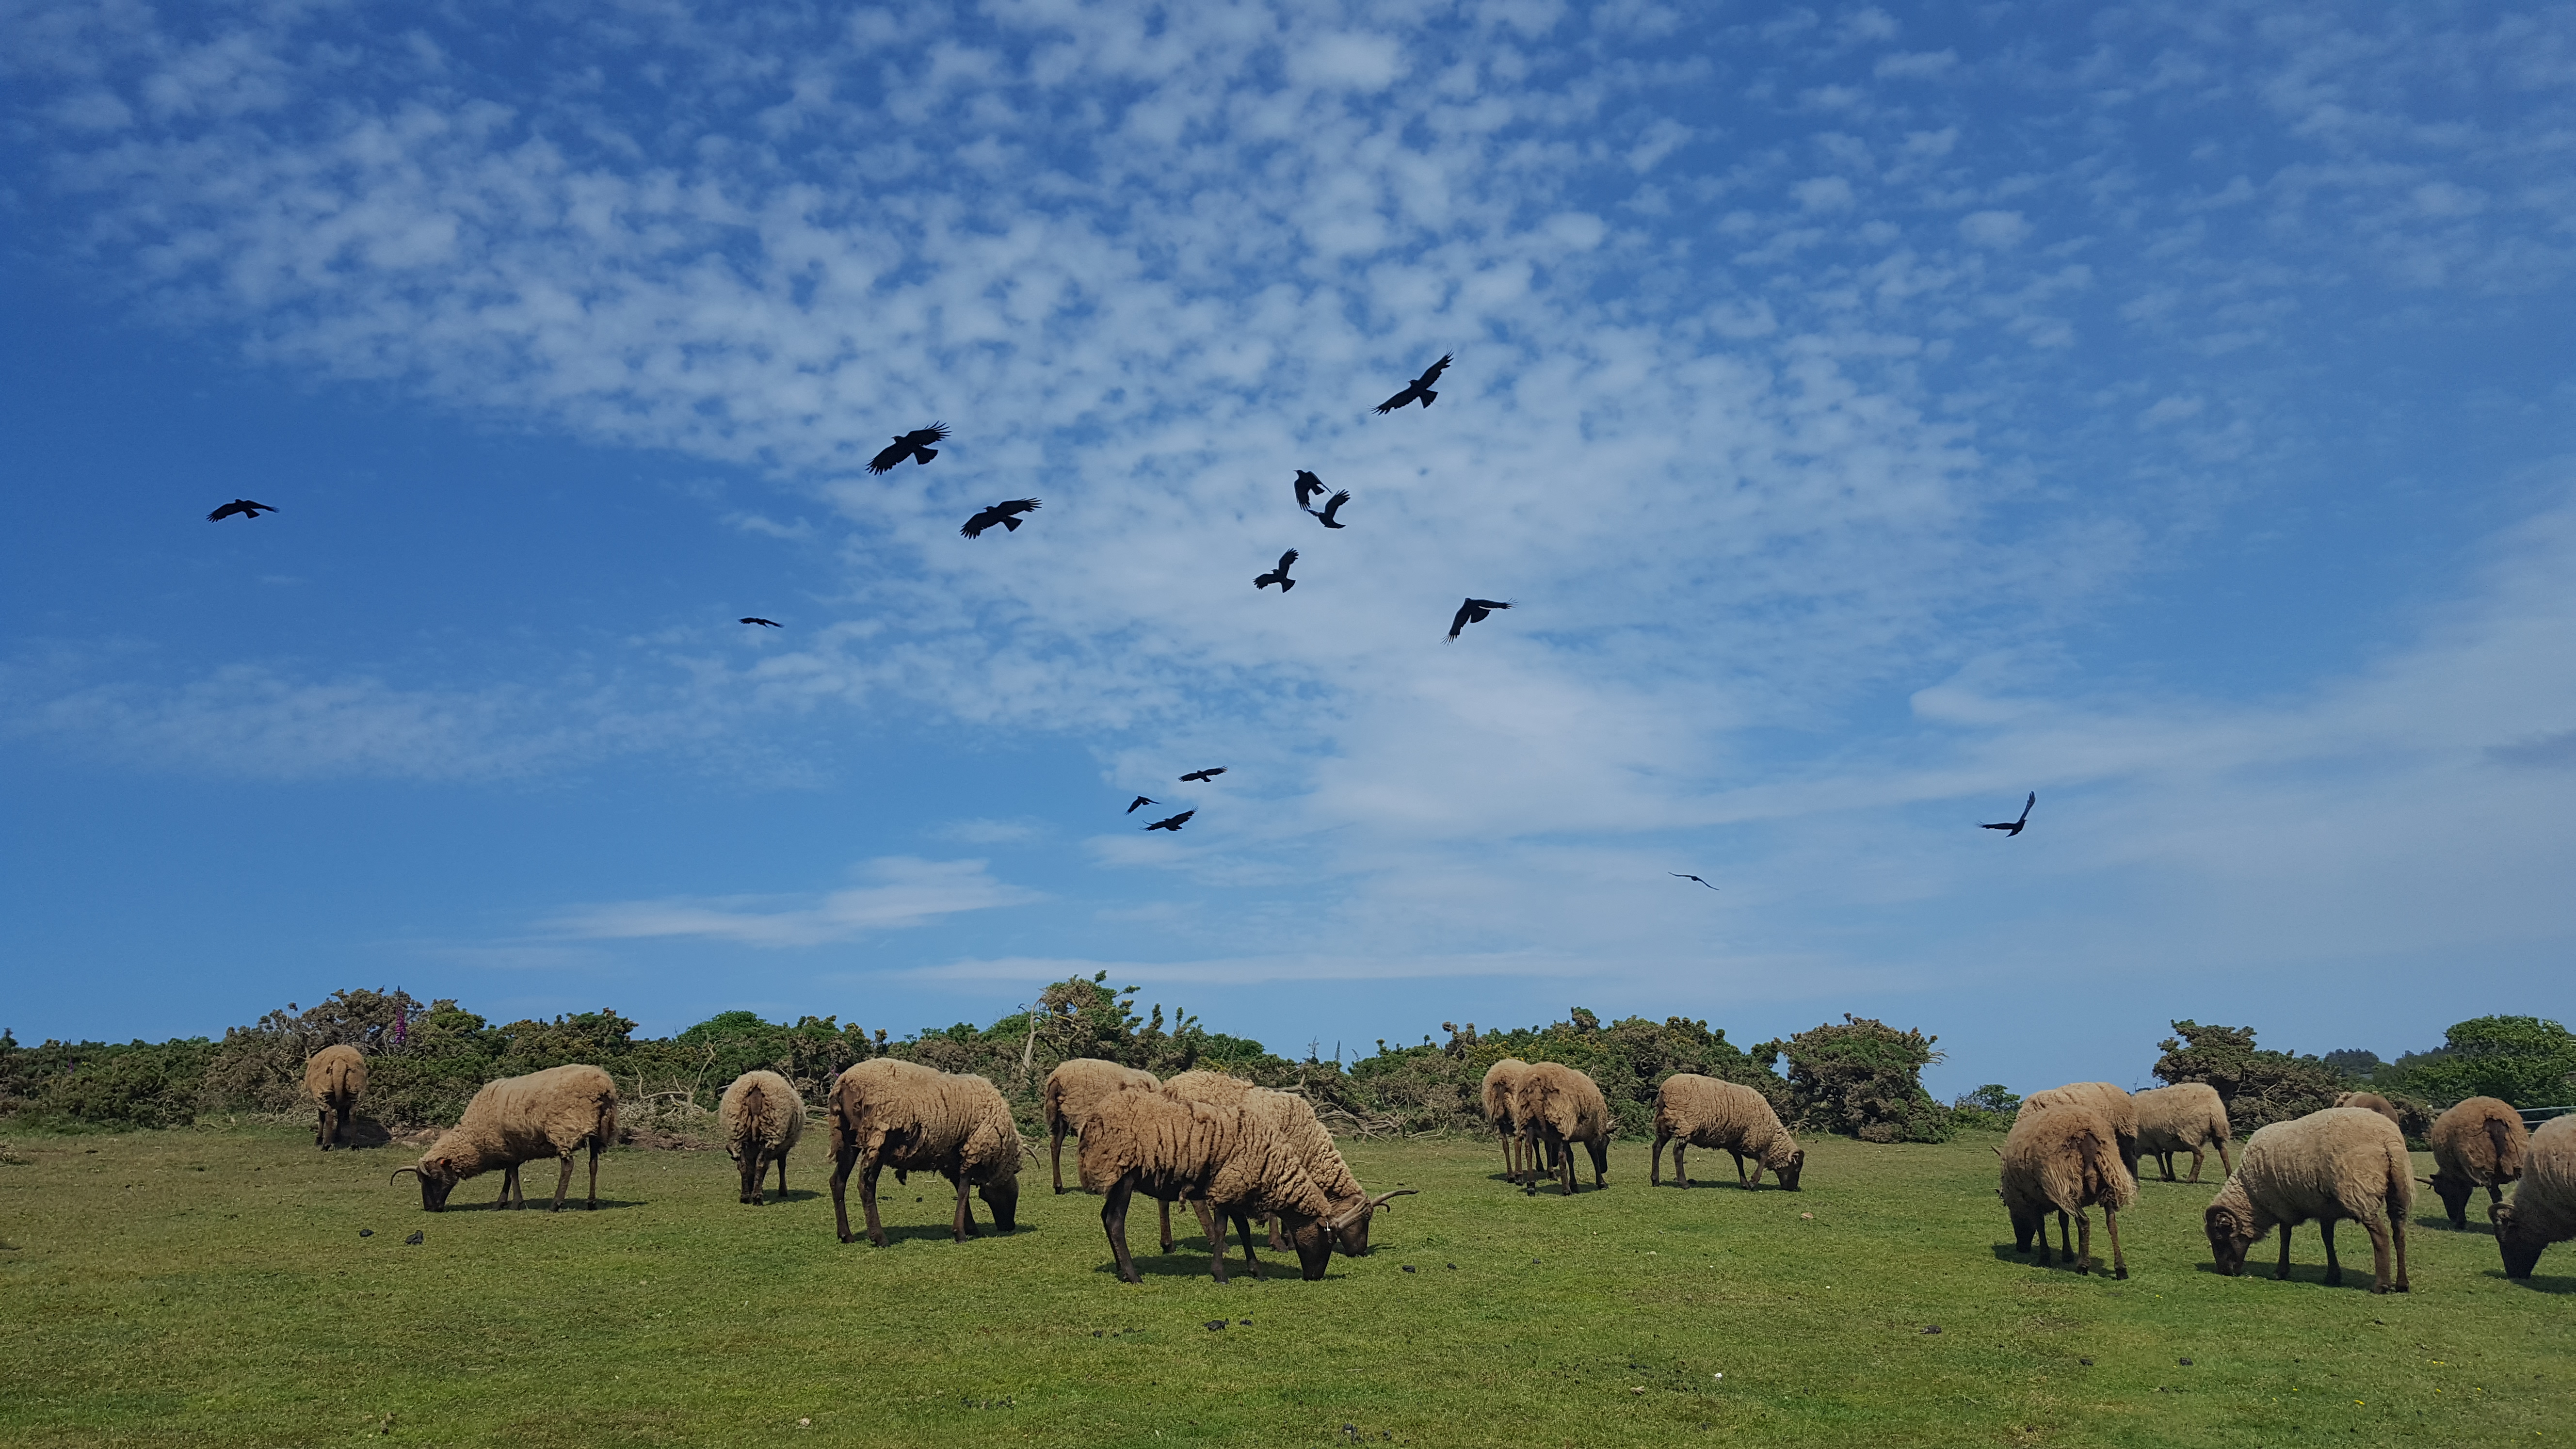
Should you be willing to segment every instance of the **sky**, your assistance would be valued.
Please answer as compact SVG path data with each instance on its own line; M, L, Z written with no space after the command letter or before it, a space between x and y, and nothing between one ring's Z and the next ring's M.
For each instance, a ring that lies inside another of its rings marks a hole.
M1704 1018L1744 1045L1856 1013L1939 1035L1936 1093L2096 1078L2141 1085L2173 1018L2253 1025L2278 1048L2420 1050L2467 1016L2576 1008L2576 8L2467 4L1440 4L352 5L19 0L0 11L0 465L16 508L0 571L0 1020L23 1040L211 1033L342 986L397 986L505 1018L612 1006L661 1034L730 1008L911 1030L1003 1015L1078 972L1299 1057L1594 1012ZM866 472L888 437L942 421L938 459ZM1295 507L1296 469L1353 494L1330 532ZM1041 498L1018 532L958 533L984 504ZM1444 353L1436 405L1371 410ZM1443 638L1462 596L1515 605ZM1296 590L1249 587L1293 546ZM279 511L207 523L234 496Z

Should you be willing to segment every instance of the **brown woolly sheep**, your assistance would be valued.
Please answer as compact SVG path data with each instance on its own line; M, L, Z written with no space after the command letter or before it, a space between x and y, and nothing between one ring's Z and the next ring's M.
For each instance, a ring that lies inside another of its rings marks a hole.
M2377 1112L2399 1128L2402 1136L2405 1124L2399 1108L2389 1099L2377 1093L2356 1091L2342 1093L2335 1100L2334 1107L2368 1110Z
M577 1148L589 1147L589 1207L596 1209L598 1157L615 1137L617 1094L612 1077L596 1065L566 1065L487 1083L473 1096L459 1122L440 1136L415 1167L395 1170L416 1174L425 1211L441 1211L453 1187L462 1179L498 1168L505 1172L497 1206L524 1206L519 1165L548 1157L560 1159L561 1171L552 1211L563 1209Z
M1507 1178L1517 1183L1521 1179L1520 1134L1514 1111L1517 1091L1531 1064L1515 1057L1506 1057L1495 1062L1484 1075L1481 1086L1481 1101L1484 1114L1497 1129L1506 1153Z
M1513 1111L1527 1141L1529 1154L1525 1161L1524 1192L1536 1194L1537 1159L1542 1148L1556 1167L1564 1195L1576 1193L1576 1168L1570 1152L1577 1141L1588 1147L1595 1171L1595 1189L1605 1186L1611 1120L1607 1102L1596 1083L1585 1073L1560 1063L1544 1062L1532 1065L1516 1091Z
M785 1166L789 1153L801 1139L805 1124L805 1103L786 1077L772 1071L756 1070L739 1076L721 1096L719 1115L720 1132L728 1153L737 1164L741 1187L738 1201L752 1205L764 1205L763 1182L768 1164L776 1163L780 1197L786 1197Z
M1689 1147L1725 1148L1734 1159L1742 1188L1756 1187L1766 1166L1775 1172L1780 1188L1798 1191L1805 1151L1782 1125L1767 1099L1753 1088L1696 1074L1676 1073L1659 1087L1655 1115L1655 1140L1650 1162L1650 1185L1660 1185L1661 1154L1670 1140L1677 1182L1684 1189L1690 1186L1683 1157ZM1750 1178L1746 1177L1745 1160L1754 1160Z
M2223 1172L2234 1172L2229 1149L2232 1130L2226 1107L2215 1088L2203 1082L2187 1082L2133 1093L2137 1123L2139 1154L2157 1157L2164 1182L2175 1182L2173 1153L2184 1150L2192 1152L2190 1183L2200 1183L2206 1148L2214 1147L2221 1157Z
M2563 1115L2544 1122L2528 1136L2523 1175L2510 1204L2491 1205L2489 1212L2508 1278L2529 1279L2545 1246L2576 1237L2576 1116Z
M2115 1129L2098 1107L2062 1103L2019 1115L2001 1148L2001 1195L2014 1230L2016 1254L2037 1249L2039 1267L2050 1265L2046 1215L2057 1212L2061 1250L2081 1275L2091 1269L2088 1207L2102 1207L2111 1243L2115 1278L2128 1278L2117 1227L2117 1212L2135 1203L2136 1180L2119 1159ZM2079 1236L2068 1242L2070 1216Z
M971 1074L949 1074L888 1057L855 1064L835 1078L828 1105L835 1169L831 1181L839 1240L853 1242L846 1207L846 1183L854 1168L861 1169L861 1197L866 1233L874 1246L886 1245L875 1198L879 1171L891 1165L902 1183L911 1170L937 1171L956 1188L951 1235L960 1242L977 1233L967 1193L973 1187L991 1209L998 1232L1014 1232L1018 1191L1017 1176L1024 1148L1006 1101L989 1080Z
M2044 1107L2070 1104L2091 1106L2101 1113L2116 1135L2123 1164L2134 1179L2140 1154L2139 1121L2135 1099L2124 1090L2108 1082L2073 1083L2031 1094L2023 1100L2018 1113L2025 1116Z
M368 1071L364 1058L354 1046L337 1043L322 1049L309 1058L304 1071L304 1088L319 1110L316 1145L327 1151L334 1138L354 1146L350 1134L356 1104L367 1088Z
M1394 1196L1415 1194L1416 1190L1400 1189L1371 1197L1359 1184L1308 1100L1298 1094L1263 1088L1231 1076L1196 1070L1176 1075L1160 1089L1179 1100L1241 1106L1257 1114L1287 1144L1325 1194L1334 1246L1350 1257L1368 1256L1369 1225L1376 1211L1387 1206ZM1276 1250L1287 1245L1281 1223L1274 1214L1270 1226L1270 1246ZM1164 1252L1172 1251L1166 1216Z
M2361 1223L2374 1245L2374 1293L2409 1292L2405 1250L2405 1221L2412 1204L2413 1168L2402 1136L2392 1121L2368 1108L2341 1107L2262 1127L2248 1139L2243 1160L2203 1215L2217 1270L2230 1277L2242 1274L2250 1246L2277 1224L2281 1240L2276 1278L2289 1278L2291 1227L2312 1218L2320 1224L2328 1266L2325 1282L2339 1286L2341 1273L2333 1236L2335 1222L2348 1217ZM2390 1275L2393 1238L2395 1272Z
M2437 1168L2429 1183L2440 1197L2454 1231L2466 1229L2466 1205L2474 1189L2483 1185L2489 1193L2491 1206L2502 1201L2501 1186L2520 1177L2525 1167L2529 1136L2515 1107L2493 1097L2470 1097L2442 1113L2427 1133Z
M1040 1090L1041 1118L1049 1133L1054 1192L1061 1196L1066 1190L1061 1169L1061 1146L1068 1134L1078 1137L1092 1104L1110 1092L1131 1086L1152 1088L1160 1084L1153 1073L1102 1059L1076 1058L1064 1061L1051 1072Z
M1334 1229L1330 1205L1293 1148L1254 1111L1244 1106L1188 1100L1167 1092L1130 1089L1114 1093L1096 1105L1079 1143L1078 1168L1083 1187L1107 1194L1101 1218L1120 1276L1129 1283L1141 1282L1126 1243L1125 1218L1133 1194L1141 1190L1161 1200L1194 1200L1207 1202L1214 1212L1211 1270L1217 1282L1226 1282L1223 1224L1231 1218L1243 1237L1249 1267L1259 1275L1248 1225L1249 1217L1278 1214L1308 1280L1321 1279L1329 1262Z

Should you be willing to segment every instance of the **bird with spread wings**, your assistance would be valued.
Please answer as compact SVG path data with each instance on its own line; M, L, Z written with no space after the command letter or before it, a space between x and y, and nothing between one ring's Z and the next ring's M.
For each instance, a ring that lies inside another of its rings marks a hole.
M1213 777L1227 772L1227 767L1209 767L1184 774L1179 778L1183 782L1204 782L1211 781Z
M1513 606L1510 602L1487 600L1470 597L1465 599L1455 615L1447 636L1447 641L1454 642L1467 624L1485 621L1493 610L1509 610Z
M1981 823L1981 828L2002 831L2009 838L2023 832L2036 799L2034 790L2028 795L2023 811L2015 821L2007 822Z
M1340 529L1348 526L1337 521L1338 510L1351 499L1351 493L1346 489L1335 492L1327 501L1323 509L1314 514L1327 529Z
M208 521L219 521L229 516L238 515L255 519L263 511L280 511L272 506L246 499L238 498L207 514Z
M1418 400L1426 410L1439 394L1431 389L1452 360L1451 354L1445 354L1401 391L1376 407L1375 411L1382 416Z
M1311 471L1301 469L1296 472L1294 487L1297 505L1303 510L1311 512L1311 498L1326 491L1326 485Z
M784 627L776 621L761 617L753 616L746 616L741 618L739 622L746 625L756 625L774 628Z
M1182 827L1195 813L1194 808L1148 825L1144 829L1148 831L1163 830L1177 833Z
M960 528L961 536L970 539L978 538L982 532L997 524L1003 526L1007 532L1015 532L1023 520L1018 516L1041 507L1039 499L1030 498L996 503L976 513Z
M1254 581L1257 588L1265 588L1275 583L1282 589L1283 595L1295 587L1297 581L1289 576L1289 570L1299 556L1298 550L1289 549L1282 554L1273 570L1257 575Z
M1132 815L1138 809L1146 805L1160 803L1150 798L1139 794L1126 809L1125 813Z
M926 464L937 456L938 450L927 445L945 440L950 435L944 424L936 422L928 427L894 436L890 445L875 455L867 465L867 471L873 474L884 474L910 456L919 464Z

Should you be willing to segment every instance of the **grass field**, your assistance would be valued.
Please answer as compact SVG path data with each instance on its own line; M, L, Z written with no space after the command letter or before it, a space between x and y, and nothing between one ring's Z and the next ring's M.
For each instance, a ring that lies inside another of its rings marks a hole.
M0 1181L0 1435L7 1444L833 1444L1618 1445L1635 1443L2214 1445L2567 1442L2576 1425L2576 1244L2553 1249L2528 1285L2503 1280L2491 1238L2442 1230L2428 1190L2412 1234L2413 1294L2371 1296L2366 1238L2345 1228L2346 1286L2327 1288L2314 1229L2301 1230L2294 1281L2215 1276L2197 1222L2212 1188L2149 1183L2124 1225L2131 1281L2038 1270L2012 1258L1985 1138L1928 1148L1812 1140L1804 1193L1739 1192L1722 1154L1693 1156L1725 1186L1648 1189L1643 1144L1618 1144L1608 1191L1526 1197L1499 1181L1500 1152L1471 1140L1351 1145L1347 1155L1370 1186L1419 1186L1378 1224L1372 1257L1338 1260L1322 1283L1283 1279L1212 1284L1203 1251L1156 1256L1149 1214L1133 1218L1143 1285L1115 1281L1091 1196L1052 1196L1035 1164L1016 1235L951 1244L944 1183L889 1191L889 1248L837 1244L820 1153L791 1163L791 1200L744 1208L722 1154L617 1150L604 1159L599 1212L488 1211L497 1180L475 1179L436 1217L385 1176L407 1151L316 1152L291 1128L18 1139ZM550 1164L531 1174L530 1200L553 1189Z

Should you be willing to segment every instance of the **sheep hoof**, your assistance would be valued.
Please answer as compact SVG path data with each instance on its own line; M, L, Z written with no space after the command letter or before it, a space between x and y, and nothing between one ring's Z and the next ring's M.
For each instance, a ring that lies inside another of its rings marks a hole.
M2122 1281L2128 1280L2129 1275L2125 1267L2120 1267L2115 1272L2115 1278Z

